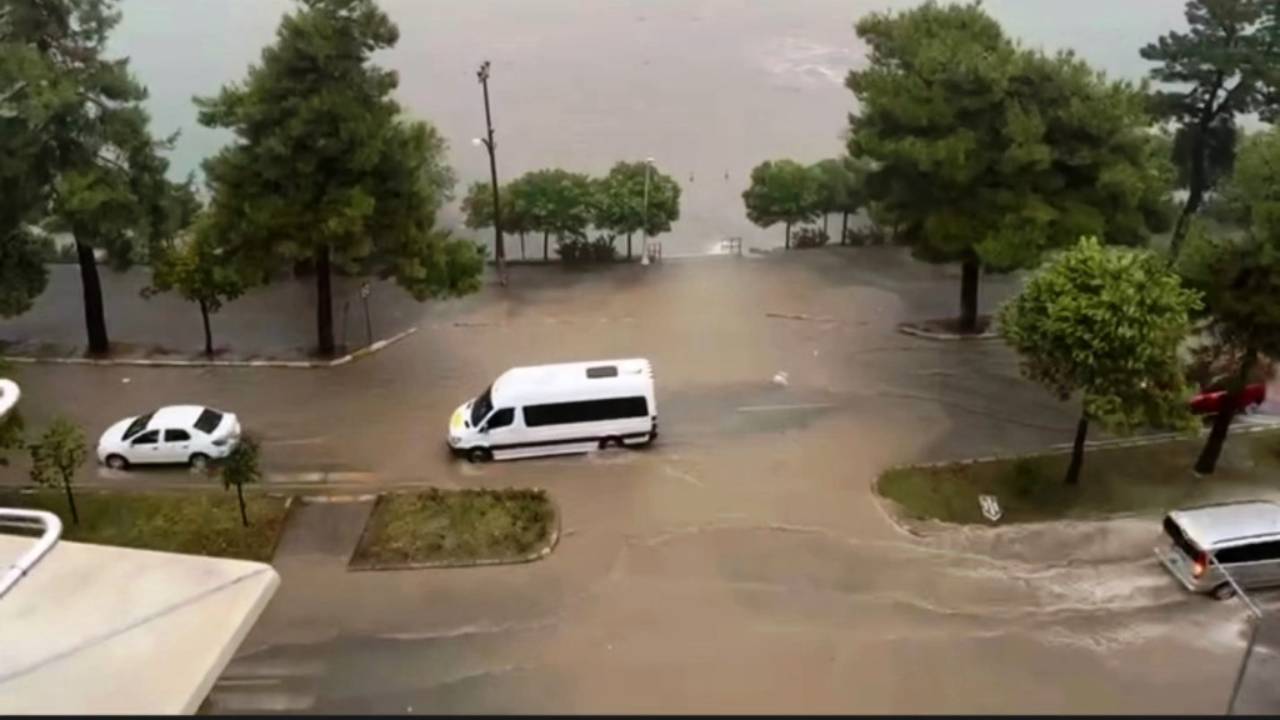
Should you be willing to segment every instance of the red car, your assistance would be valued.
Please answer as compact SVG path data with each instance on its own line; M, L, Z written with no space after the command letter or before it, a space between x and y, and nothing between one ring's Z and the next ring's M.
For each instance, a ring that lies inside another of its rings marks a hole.
M1218 413L1224 403L1227 393L1223 391L1203 391L1191 399L1190 405L1192 412L1196 414L1211 415ZM1266 384L1260 383L1246 386L1243 393L1242 409L1259 406L1266 398Z

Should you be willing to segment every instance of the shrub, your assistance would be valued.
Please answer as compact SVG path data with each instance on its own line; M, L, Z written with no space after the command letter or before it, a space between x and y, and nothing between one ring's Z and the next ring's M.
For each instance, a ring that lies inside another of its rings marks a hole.
M557 252L564 263L571 264L608 263L616 260L617 252L612 237L601 236L592 241L582 237L559 241L557 245Z
M829 242L829 235L819 227L802 226L792 231L792 243L794 248L812 248L824 246Z

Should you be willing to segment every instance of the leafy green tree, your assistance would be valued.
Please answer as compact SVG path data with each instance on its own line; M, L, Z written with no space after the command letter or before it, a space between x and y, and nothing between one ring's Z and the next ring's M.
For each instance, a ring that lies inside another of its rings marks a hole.
M1095 235L1117 244L1140 244L1164 218L1171 174L1169 159L1156 156L1143 93L1127 83L1110 81L1068 52L1052 56L1016 47L978 4L939 5L930 1L906 12L869 14L857 23L858 36L871 47L868 67L850 72L846 84L858 96L859 112L850 118L849 155L875 163L866 181L870 196L900 223L901 237L923 261L962 264L960 328L967 333L977 330L980 271L1007 271L1035 264L1044 250L1068 245L1083 236Z
M210 315L219 311L224 303L236 299L245 291L246 283L233 258L225 257L224 248L217 244L208 230L208 222L199 222L189 237L183 242L160 247L152 259L152 283L142 291L143 297L149 298L157 293L175 291L186 300L197 304L201 313L205 343L205 355L212 357L214 352Z
M1023 375L1043 385L1064 402L1079 392L1083 404L1065 483L1078 484L1089 423L1094 420L1114 431L1127 433L1141 426L1186 426L1190 420L1184 376L1178 352L1190 329L1190 315L1199 305L1198 293L1184 288L1164 260L1150 251L1103 247L1096 238L1087 238L1048 263L1027 284L1022 292L1000 310L1000 329L1007 342L1021 355Z
M828 217L833 213L841 213L841 223L840 244L846 244L849 216L862 210L867 204L865 181L869 168L866 162L847 157L822 160L812 167L820 181L820 191L818 205L823 217L823 231L829 235Z
M74 523L79 525L79 518L72 487L76 472L87 457L86 441L82 431L74 423L62 418L56 418L38 441L29 445L31 460L30 477L35 484L43 486L63 486Z
M314 267L317 291L316 320L319 352L330 355L335 351L331 280L333 266L391 277L419 300L478 288L483 261L475 244L433 230L437 210L447 199L454 178L444 159L446 143L436 129L426 122L405 119L394 95L398 82L396 73L371 64L371 56L398 43L398 28L373 0L299 0L297 9L283 18L274 40L243 81L225 86L217 96L196 99L201 124L230 130L236 139L203 165L211 192L211 233L242 263L262 278L275 268L308 259Z
M1188 284L1204 293L1210 339L1239 360L1236 371L1226 388L1227 393L1194 469L1204 475L1215 471L1232 420L1243 405L1242 393L1261 356L1280 358L1280 131L1273 129L1250 137L1243 141L1228 191L1247 209L1249 224L1244 236L1213 236L1194 223L1176 265Z
M650 237L670 231L673 223L679 219L681 188L674 178L657 170L645 162L619 162L614 165L606 176L597 181L597 205L595 209L594 227L625 237L627 241L626 258L631 259L633 255L633 233L643 231ZM646 194L646 176L648 189Z
M18 41L13 35L11 9L0 21L0 318L25 313L46 287L48 274L43 259L49 244L39 234L31 232L29 226L38 221L47 203L53 180L52 154L54 149L46 131L48 104L74 95L64 86L56 92L40 93L40 88L52 86L60 80L34 47Z
M526 237L529 232L535 231L527 203L521 180L517 178L503 186L501 197L503 208L503 231L513 233L519 237L521 260L526 260Z
M531 231L543 233L544 261L549 259L549 237L553 235L559 240L580 239L585 233L593 218L596 201L595 187L588 176L559 169L544 169L527 173L517 180L512 188L513 201L527 219Z
M1158 115L1179 125L1175 149L1180 168L1185 168L1180 178L1188 193L1177 222L1171 243L1171 253L1176 255L1188 231L1190 221L1203 203L1206 195L1230 169L1234 150L1237 117L1264 108L1269 84L1274 83L1280 70L1280 45L1275 24L1277 5L1270 0L1187 0L1185 14L1188 26L1187 32L1169 32L1140 50L1142 58L1160 64L1151 70L1151 79L1170 87L1153 94L1153 106Z
M491 183L485 182L475 182L469 186L467 191L462 200L462 210L464 214L464 224L468 229L478 230L493 227L493 209ZM504 195L507 191L508 187L499 188Z
M20 298L43 285L30 264L30 238L14 237L28 223L42 222L49 228L70 232L74 236L83 289L89 352L106 353L110 347L94 248L104 248L115 265L126 266L132 261L136 243L147 242L165 211L163 200L167 162L156 152L170 142L157 143L148 132L149 118L142 106L147 91L130 75L127 61L103 57L109 34L121 18L114 0L45 0L5 4L0 26L0 79L10 83L4 91L4 161L0 161L3 188L3 253L20 261L5 271L18 277L17 291L4 292L10 309L22 307ZM15 184L24 185L11 194Z
M244 486L261 482L262 474L259 466L260 446L256 439L246 434L227 457L221 470L221 478L225 490L235 487L243 526L249 527L246 504L243 492Z
M784 160L766 161L752 169L750 186L742 194L748 218L753 223L763 228L768 228L780 222L785 225L785 248L791 249L791 229L794 224L814 220L820 213L819 205L821 193L819 176L809 168L794 161Z

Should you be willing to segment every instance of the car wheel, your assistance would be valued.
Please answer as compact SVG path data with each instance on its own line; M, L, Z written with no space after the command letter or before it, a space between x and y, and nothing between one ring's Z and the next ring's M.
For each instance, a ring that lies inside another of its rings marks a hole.
M481 463L490 461L492 458L492 454L487 448L479 447L473 447L467 451L467 458L470 463Z
M210 460L208 456L202 453L195 453L190 457L189 462L191 468L198 471L203 471L207 469Z
M129 466L127 459L120 455L116 454L112 454L107 457L105 461L108 468L115 470L126 470Z
M623 443L619 437L606 437L600 440L598 446L600 450L604 450L623 447Z
M1234 587L1229 583L1224 582L1213 589L1211 594L1214 599L1221 601L1229 600L1237 595Z

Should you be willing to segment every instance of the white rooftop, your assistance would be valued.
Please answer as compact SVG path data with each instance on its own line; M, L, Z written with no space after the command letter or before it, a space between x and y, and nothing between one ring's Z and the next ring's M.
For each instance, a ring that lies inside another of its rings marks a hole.
M510 368L493 382L492 393L494 397L514 400L531 390L544 393L552 389L587 389L605 384L616 385L628 385L650 382L652 378L652 367L647 359L634 358L630 359L612 359ZM595 377L588 375L588 371L604 371L602 375Z
M1280 504L1259 500L1208 505L1170 513L1191 540L1203 549L1211 549L1220 544L1243 538L1280 533Z
M0 714L189 714L195 712L279 585L279 577L271 566L254 562L182 555L60 541L0 601ZM34 544L31 537L0 534L0 567L8 567Z

